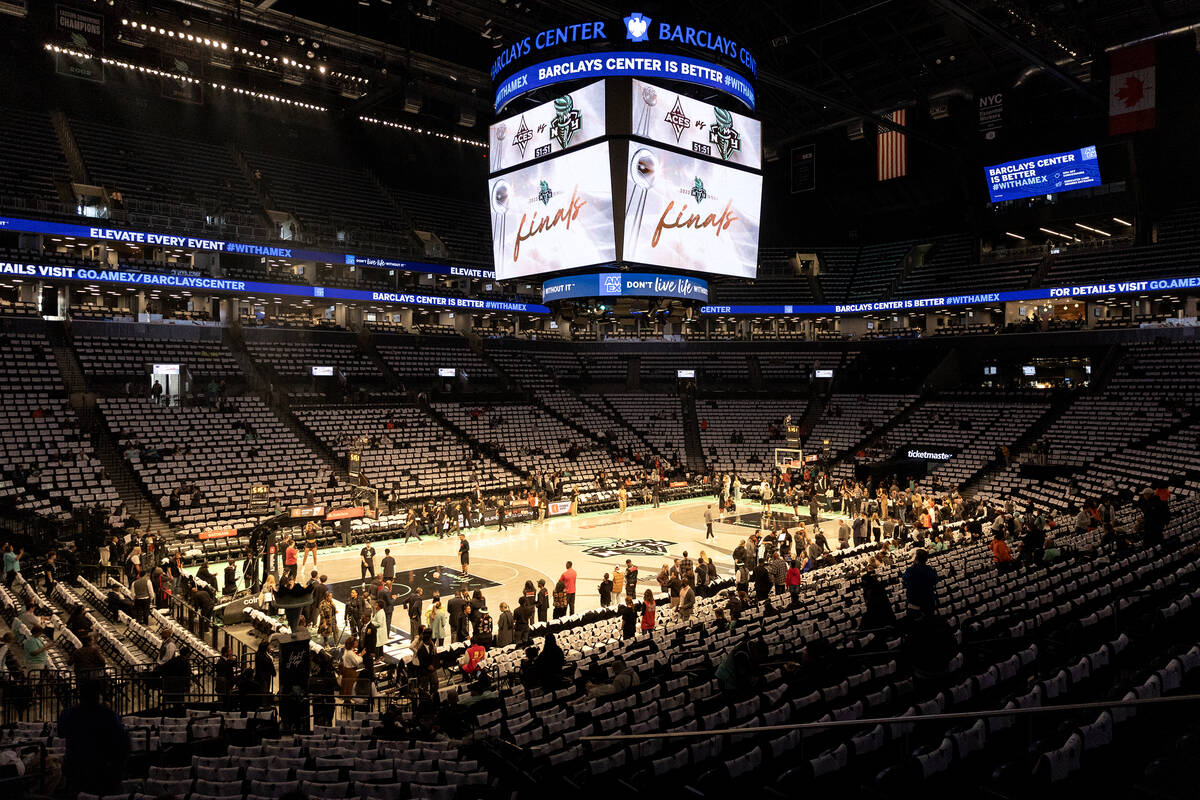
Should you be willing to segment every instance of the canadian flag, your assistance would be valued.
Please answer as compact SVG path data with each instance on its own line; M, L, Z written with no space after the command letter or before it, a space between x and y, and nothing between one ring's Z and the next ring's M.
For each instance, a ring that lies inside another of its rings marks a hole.
M1148 42L1117 50L1110 55L1109 135L1126 133L1153 128L1156 124L1156 54L1154 42Z

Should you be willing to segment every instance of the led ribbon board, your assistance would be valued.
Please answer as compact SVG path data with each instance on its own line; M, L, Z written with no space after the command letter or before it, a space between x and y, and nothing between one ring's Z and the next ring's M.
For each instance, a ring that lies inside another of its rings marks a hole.
M1153 291L1184 291L1200 289L1200 276L1181 277L1023 290L1006 291L987 293L838 305L713 305L701 307L700 313L712 315L807 315L854 314L887 311L926 310L955 306L1038 300L1050 298L1080 298L1117 295Z
M601 273L551 279L543 283L542 296L544 302L580 298L607 298L624 296L677 298L687 300L708 301L708 282L693 277L640 273Z
M182 276L121 270L69 267L21 262L0 262L0 278L7 276L45 280L65 280L146 289L185 290L253 295L286 296L322 300L342 300L468 310L547 314L551 311L544 305L396 292L385 292L199 277Z
M167 247L180 249L311 261L402 270L417 273L438 274L476 278L496 278L492 270L342 253L332 253L281 246L255 244L153 232L136 231L16 218L0 217L0 230L5 230L119 243L144 247Z
M491 77L497 88L493 107L499 111L510 101L530 91L562 81L606 77L647 77L688 82L734 96L753 110L755 94L750 81L757 76L757 63L753 54L734 39L720 32L679 24L675 20L649 17L635 10L625 15L602 20L592 20L550 28L504 45L491 67Z
M1073 151L1037 156L987 167L986 172L990 199L992 203L1076 190L1102 184L1096 147L1089 146Z
M532 65L519 70L501 82L495 91L494 106L498 113L511 101L531 91L568 81L612 77L629 77L679 81L726 93L739 100L750 110L755 109L755 92L750 82L738 72L710 62L688 57L654 52L621 52L616 53L569 56Z

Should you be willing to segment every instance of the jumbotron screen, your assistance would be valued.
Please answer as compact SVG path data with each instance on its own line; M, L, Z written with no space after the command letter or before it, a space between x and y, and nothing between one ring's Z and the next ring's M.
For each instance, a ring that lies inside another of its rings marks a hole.
M763 177L714 162L639 143L628 144L623 250L623 261L709 274L751 278L756 277Z
M496 277L501 280L526 277L616 261L616 249L608 143L600 143L532 164L488 181Z

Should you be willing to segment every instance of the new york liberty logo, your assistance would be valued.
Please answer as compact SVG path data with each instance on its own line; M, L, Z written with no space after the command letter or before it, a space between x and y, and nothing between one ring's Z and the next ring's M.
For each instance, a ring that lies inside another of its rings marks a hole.
M709 128L709 141L716 146L723 160L727 160L732 153L740 150L740 136L733 126L732 114L727 110L720 108L714 108L714 122Z
M573 107L573 99L569 94L554 100L555 117L550 126L549 134L551 139L557 140L562 148L567 148L575 132L581 128L582 122L582 114Z
M691 190L690 194L699 205L708 195L703 182L699 177L695 177L693 187Z
M541 180L537 199L547 206L553 196L553 192L546 181Z

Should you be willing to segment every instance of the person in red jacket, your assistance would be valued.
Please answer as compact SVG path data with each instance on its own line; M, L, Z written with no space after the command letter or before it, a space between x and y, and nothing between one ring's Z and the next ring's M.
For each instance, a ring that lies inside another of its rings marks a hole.
M989 546L993 556L994 563L998 571L1006 571L1011 567L1014 562L1013 556L1010 549L1005 540L1005 534L1003 530L998 530Z
M575 614L575 605L577 573L573 566L571 561L567 561L565 565L565 570L561 575L560 580L563 584L566 595L567 605L569 614Z
M791 605L796 608L799 604L799 592L802 580L802 571L799 566L799 562L795 560L791 562L786 574L786 584L791 597Z
M286 544L284 564L285 568L284 572L285 576L296 577L298 565L298 552L293 540L289 538Z
M652 632L655 626L655 602L653 594L651 590L647 589L644 594L643 611L641 622L641 630L644 632Z

